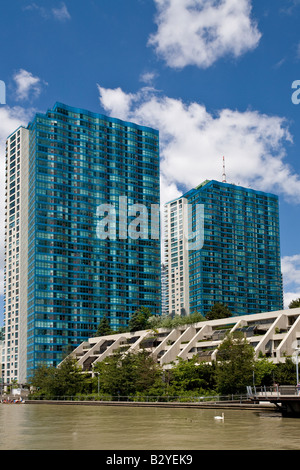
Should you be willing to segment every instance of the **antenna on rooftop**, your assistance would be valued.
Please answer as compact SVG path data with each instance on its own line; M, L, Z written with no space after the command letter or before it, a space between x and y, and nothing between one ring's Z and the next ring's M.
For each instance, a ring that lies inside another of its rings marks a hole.
M225 183L226 183L226 179L225 166L225 158L223 155L223 171L222 182Z

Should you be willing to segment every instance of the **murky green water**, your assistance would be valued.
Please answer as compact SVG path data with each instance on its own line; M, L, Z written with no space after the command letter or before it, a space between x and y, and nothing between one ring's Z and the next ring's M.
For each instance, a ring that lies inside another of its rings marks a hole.
M28 405L0 405L0 450L216 450L300 450L300 419L282 418L280 414L269 412L260 412L236 410L225 410L225 421L216 421L213 416L220 414L220 410L210 410L112 407L108 406L42 405Z

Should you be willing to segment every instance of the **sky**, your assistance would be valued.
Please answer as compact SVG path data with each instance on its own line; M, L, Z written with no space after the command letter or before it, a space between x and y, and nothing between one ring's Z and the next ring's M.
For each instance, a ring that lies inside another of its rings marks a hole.
M161 185L161 205L208 179L222 180L223 160L225 156L227 182L277 194L280 206L281 253L285 308L292 299L300 297L300 56L300 0L64 0L2 0L0 8L0 90L0 297L3 294L5 184L5 139L20 125L27 125L36 112L45 112L58 102L159 129L160 137ZM3 320L3 307L0 301L0 325ZM5 103L3 97L3 82L5 86Z

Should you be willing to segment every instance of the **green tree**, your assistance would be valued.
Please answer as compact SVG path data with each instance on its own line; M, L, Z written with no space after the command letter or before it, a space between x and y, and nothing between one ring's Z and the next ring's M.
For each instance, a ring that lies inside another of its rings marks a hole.
M190 360L183 360L182 358L178 358L177 364L173 365L168 376L168 391L169 395L183 395L187 392L192 392L195 394L214 394L214 390L216 385L215 378L215 369L214 365L206 363L199 363L199 357L195 356Z
M170 315L164 315L160 316L156 315L151 315L147 322L146 328L153 328L151 329L164 328L171 329L176 328L182 325L194 324L205 320L204 316L197 312L195 312L189 315L181 317L180 315L176 315L173 317Z
M224 340L218 348L217 357L216 379L218 391L222 394L228 394L245 393L247 385L252 384L254 363L254 349L243 335L229 334Z
M286 358L285 362L276 364L276 367L274 372L274 376L275 382L281 385L295 385L296 383L296 366L290 358Z
M136 393L141 394L146 392L150 395L160 395L162 392L162 369L159 364L155 361L153 357L148 351L142 350L138 354L134 353L135 380L135 387Z
M276 366L272 361L267 358L260 358L255 361L254 366L254 384L258 386L270 386L274 383Z
M84 374L81 368L77 366L76 360L68 356L61 364L57 369L56 377L57 381L57 395L65 395L72 396L85 391L86 383L86 379L88 378L88 374Z
M147 323L147 329L151 329L156 332L157 328L161 328L162 320L163 316L157 315L151 315L148 320Z
M299 308L300 306L300 298L294 300L292 300L289 305L289 309L295 308Z
M103 316L98 326L95 336L105 336L114 333L110 326L110 324L108 318L105 316Z
M135 311L132 316L129 322L129 331L134 332L132 331L137 331L147 329L148 321L148 320L151 316L151 312L150 312L149 308L143 307L141 307Z
M183 317L183 319L185 322L185 324L192 324L200 322L205 321L205 317L201 314L196 311L186 317Z
M218 319L227 318L232 316L232 313L227 306L221 303L218 302L213 305L213 306L206 315L206 320L213 320Z
M37 389L37 394L45 397L46 398L51 398L65 396L73 396L79 393L86 392L88 381L88 375L83 373L81 369L77 365L75 360L69 357L63 361L59 367L51 367L41 366L37 368L31 381L31 385Z
M36 393L40 396L47 398L51 398L51 397L56 395L55 392L55 381L56 367L48 367L43 365L38 367L35 371L33 376L30 381L30 385L31 385L36 389Z
M100 386L101 392L110 394L114 396L128 396L136 394L162 394L162 389L161 376L162 372L160 366L156 362L148 351L142 350L137 352L128 352L124 354L120 351L100 362L95 365L94 371L100 374Z

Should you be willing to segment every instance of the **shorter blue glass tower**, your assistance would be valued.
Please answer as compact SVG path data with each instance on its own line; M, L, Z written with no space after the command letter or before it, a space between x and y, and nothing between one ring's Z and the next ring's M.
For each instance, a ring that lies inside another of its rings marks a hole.
M175 240L170 239L168 253L169 313L196 312L206 315L213 305L218 302L226 304L234 315L244 315L283 309L283 299L280 252L279 211L278 196L235 185L212 180L204 182L181 197L179 201L184 201L190 208L189 230L196 234L197 228L196 206L201 205L204 211L203 244L202 249L190 250L185 254L177 251ZM184 304L184 296L182 293L180 309L176 311L176 288L180 292L180 284L188 286L188 301ZM188 257L187 269L184 269L184 256ZM176 278L176 272L178 272L178 286L171 282ZM179 222L171 218L173 225ZM172 210L173 201L168 204Z

